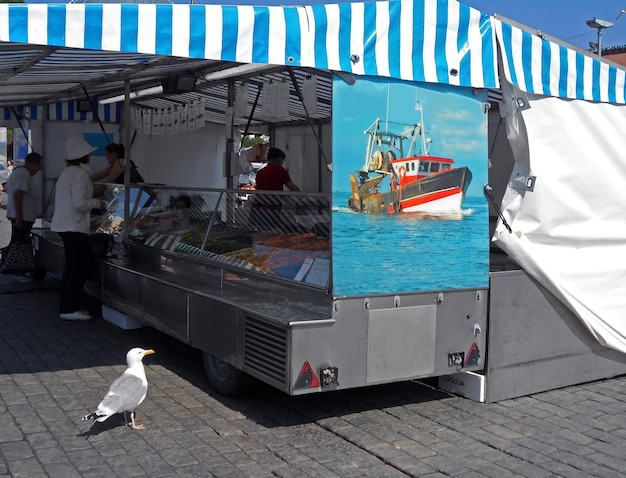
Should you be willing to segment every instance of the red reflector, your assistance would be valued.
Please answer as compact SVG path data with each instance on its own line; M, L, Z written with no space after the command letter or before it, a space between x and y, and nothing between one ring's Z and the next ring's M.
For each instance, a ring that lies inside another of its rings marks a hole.
M316 375L313 370L308 361L305 361L302 367L298 377L294 385L294 389L303 388L312 388L319 387L320 383Z

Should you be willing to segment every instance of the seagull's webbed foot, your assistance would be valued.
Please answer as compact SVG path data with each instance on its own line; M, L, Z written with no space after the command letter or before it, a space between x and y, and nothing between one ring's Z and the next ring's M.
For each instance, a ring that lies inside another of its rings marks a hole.
M135 421L135 414L134 412L130 412L131 423L127 423L128 426L135 430L141 430L145 429L145 426L142 424L136 424Z

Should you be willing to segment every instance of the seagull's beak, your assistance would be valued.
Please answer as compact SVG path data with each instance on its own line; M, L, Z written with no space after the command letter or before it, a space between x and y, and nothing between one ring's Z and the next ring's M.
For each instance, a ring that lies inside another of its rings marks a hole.
M144 355L148 355L156 353L155 352L155 351L151 349L148 349L147 351L146 349Z

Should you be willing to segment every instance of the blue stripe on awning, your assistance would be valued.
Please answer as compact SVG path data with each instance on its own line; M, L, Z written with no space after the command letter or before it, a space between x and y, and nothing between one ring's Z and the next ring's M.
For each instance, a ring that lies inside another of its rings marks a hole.
M190 38L189 53L191 57L203 57L204 55L206 36L206 23L204 14L205 10L197 5L192 5L190 8Z
M435 50L434 48L437 81L440 83L448 83L449 75L446 47L448 29L447 27L448 11L443 2L438 2L439 4L437 10L435 42Z
M549 43L542 43L542 67L541 82L543 86L543 91L546 91L548 95L552 95L551 88L551 75L550 68L552 53Z
M576 88L575 90L576 94L576 98L584 98L584 63L585 57L581 54L577 52L575 56L575 64L574 64L576 75Z
M482 14L480 16L479 31L482 42L482 55L478 54L471 54L472 62L482 62L482 75L485 87L492 88L499 87L499 83L497 69L498 62L496 57L497 53L495 33L492 27L491 19L488 15ZM473 81L467 86L474 86ZM474 55L478 57L474 60Z
M286 26L286 35L287 37L284 56L286 65L299 66L302 64L302 40L298 13L296 9L291 8L284 10L284 15ZM268 25L268 34L271 35L271 26Z
M390 76L398 78L400 77L400 2L390 2L389 9L390 21L388 31L388 52Z
M173 50L173 35L172 31L173 27L172 9L172 5L166 5L156 10L156 27L158 34L156 37L156 42L155 53L162 55L171 55Z
M376 5L373 1L364 5L364 25L363 43L364 47L363 56L364 67L369 75L377 75L378 71L376 57L376 42L377 38L376 23Z
M568 97L568 77L567 58L567 54L568 50L560 45L559 48L559 89L558 96L563 97Z
M338 44L340 67L342 71L352 72L352 68L350 59L351 55L351 44L350 40L351 22L351 18L352 10L351 5L347 3L339 4L339 33Z
M463 7L460 10L457 43L457 47L458 51L464 51L465 47L469 44L469 38L468 36L470 20L470 12L469 8ZM462 54L460 61L460 70L459 72L461 84L469 84L471 81L470 72L471 62L471 58L469 54Z
M417 81L424 81L425 77L423 57L424 53L424 36L423 34L425 21L424 18L424 8L419 2L415 2L413 6L413 49L412 53L413 71L413 79Z
M96 50L101 50L103 33L102 28L102 5L96 5L100 8L91 9L85 12L85 24L91 26L90 29L92 34L87 36L85 40L85 48Z
M313 33L314 35L314 64L318 65L319 68L326 69L328 68L328 51L325 46L325 42L328 26L328 21L325 9L317 8L312 9L313 14L315 29Z
M270 31L269 20L269 11L267 8L259 7L255 7L253 36L252 59L253 63L268 63L268 45L267 38L269 38Z
M138 9L136 5L127 5L131 8L123 8L121 14L121 40L120 51L135 52L138 48L137 29L139 13Z
M236 61L237 57L237 38L239 26L238 23L238 7L232 6L224 6L222 9L223 16L222 37L222 52L221 59L228 61Z

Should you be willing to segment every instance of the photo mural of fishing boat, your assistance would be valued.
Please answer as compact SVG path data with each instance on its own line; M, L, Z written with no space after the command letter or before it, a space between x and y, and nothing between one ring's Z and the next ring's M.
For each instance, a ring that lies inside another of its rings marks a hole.
M390 213L411 212L436 214L441 213L460 213L467 190L473 175L467 166L455 167L455 161L449 158L430 156L429 152L432 142L425 133L422 105L416 105L416 112L419 116L419 122L409 125L385 121L377 118L364 133L368 136L366 156L364 165L359 171L350 174L351 189L352 193L347 205L356 212L373 213L385 212Z
M333 82L333 149L332 272L333 290L338 297L484 287L489 285L489 222L488 205L482 189L488 178L487 92L483 90L355 75L353 83L337 76Z

